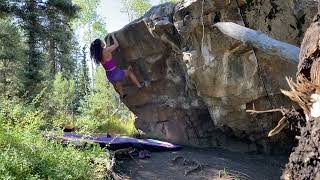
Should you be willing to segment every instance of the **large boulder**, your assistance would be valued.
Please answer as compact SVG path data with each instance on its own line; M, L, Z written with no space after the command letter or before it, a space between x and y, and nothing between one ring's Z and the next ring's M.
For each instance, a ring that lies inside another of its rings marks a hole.
M207 146L211 147L220 146L236 151L248 151L271 152L289 149L292 144L287 134L283 133L275 138L268 139L267 134L281 117L281 114L249 115L245 110L252 109L262 110L291 105L288 99L280 94L280 88L287 88L284 76L293 76L297 65L291 64L276 57L270 56L248 46L238 41L225 36L217 30L210 26L216 22L230 21L268 34L272 37L292 44L299 45L303 33L316 12L316 5L314 1L308 0L294 0L290 1L274 0L259 0L247 2L240 0L235 1L215 0L186 0L176 5L168 3L153 7L142 18L138 19L116 32L116 36L120 43L120 48L114 55L122 67L132 66L139 79L147 81L148 87L138 91L130 82L125 83L125 91L129 94L124 103L137 115L136 127L151 136L177 143L203 147Z

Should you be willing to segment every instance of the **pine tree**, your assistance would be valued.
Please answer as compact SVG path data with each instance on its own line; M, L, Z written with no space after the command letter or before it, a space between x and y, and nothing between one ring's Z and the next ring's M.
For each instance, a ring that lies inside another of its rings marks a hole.
M1 0L0 7L1 12L0 16L11 16L19 22L20 26L23 30L27 46L27 60L24 66L23 81L24 89L31 98L42 90L42 83L48 75L47 72L51 72L51 80L57 72L62 72L64 77L71 77L75 67L74 61L71 56L73 47L72 40L72 30L70 24L73 18L75 18L79 8L73 5L71 0L49 0L45 1L39 0L25 0L21 1L15 0ZM44 63L52 65L51 66L50 70L46 72ZM48 52L47 56L44 55L47 50Z
M42 104L46 106L44 108L50 111L49 113L58 117L66 117L69 115L73 115L75 110L74 106L75 104L74 103L76 98L75 89L75 84L74 80L70 80L63 78L61 72L57 73L53 82L51 92L49 93L49 97L46 102Z
M41 35L43 31L40 21L41 10L36 1L32 0L26 0L24 5L21 10L25 13L19 12L19 14L23 21L23 25L22 28L24 29L28 47L27 53L28 57L24 69L24 75L25 79L24 84L24 88L27 94L31 97L40 92L41 90L39 86L43 78L41 71L43 67L43 55L40 49L40 45Z
M82 49L82 54L83 56L81 60L80 69L80 85L79 89L81 90L80 97L84 98L85 97L90 94L90 86L89 71L87 63L86 53L86 47L85 45Z
M75 58L82 60L78 63L77 68L77 72L75 80L75 92L76 94L75 105L77 109L80 105L81 100L82 101L84 102L90 93L90 84L89 71L87 63L86 52L87 47L85 45L82 49L81 53L80 52L77 53L77 57ZM78 55L81 54L81 56L80 58Z
M0 95L13 96L18 95L21 90L22 68L22 64L23 66L25 60L24 45L22 41L21 34L19 31L18 27L11 23L11 19L8 18L4 19L0 19L0 77Z
M48 0L46 9L46 14L48 22L48 26L46 28L46 38L49 40L47 41L48 57L49 57L48 62L50 65L50 74L52 79L58 72L62 72L62 75L66 78L70 78L75 68L75 62L71 55L73 47L72 38L72 34L73 32L70 25L71 21L75 18L78 10L78 7L72 4L71 0L67 0L63 1L59 0Z

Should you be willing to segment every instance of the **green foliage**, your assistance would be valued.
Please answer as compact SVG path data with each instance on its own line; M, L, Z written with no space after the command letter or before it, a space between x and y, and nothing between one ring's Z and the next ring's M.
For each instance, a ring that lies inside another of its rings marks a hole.
M72 0L48 0L47 3L48 9L54 9L63 15L63 17L71 18L72 19L76 18L77 13L80 11L80 7L79 6L75 6Z
M104 132L124 134L130 135L135 132L134 123L134 118L132 114L125 106L120 100L111 83L107 82L105 73L104 69L100 66L97 70L95 78L95 83L94 92L88 96L86 100L82 101L81 105L80 110L83 116L82 118L78 120L78 125L81 130L89 132Z
M46 39L48 40L46 44L46 48L48 53L47 63L50 73L51 80L58 72L62 72L64 77L68 78L72 77L73 71L75 68L75 61L72 57L73 41L72 35L73 31L70 26L72 19L77 15L78 7L72 4L71 0L61 1L63 0L49 0L47 3L47 11L45 17L47 18L48 24L45 28Z
M29 98L32 98L41 91L41 84L44 79L43 75L40 71L44 68L43 54L40 49L40 40L43 39L42 33L44 32L44 28L41 24L41 20L40 16L44 14L39 7L36 1L24 1L24 6L20 6L20 4L16 3L12 3L12 6L16 6L17 10L13 12L16 16L13 17L21 19L21 27L25 33L25 37L27 38L26 43L28 48L27 53L27 61L24 65L24 71L23 76L25 77L23 82L24 88L27 93ZM21 13L22 10L25 13Z
M106 25L101 18L98 18L97 20L92 23L92 27L91 38L93 40L97 38L103 39L107 34Z
M111 84L107 82L105 72L104 70L101 66L97 68L97 72L95 78L95 82L94 93L88 97L87 101L83 104L85 108L81 111L86 115L93 116L100 118L98 117L106 117L112 114L112 111L117 108L118 103L117 102L117 98L115 95L115 93Z
M61 73L58 73L55 78L54 82L53 83L53 89L50 97L49 98L52 102L49 103L54 107L54 108L56 111L64 114L72 114L73 112L73 103L75 98L74 89L74 81L72 80L63 79Z
M78 63L77 68L75 79L75 92L76 96L75 103L75 108L78 109L80 105L81 100L82 101L89 95L90 91L90 82L91 82L89 78L89 71L87 63L86 54L87 54L86 49L88 47L84 46L81 53L79 51L78 54L81 54L81 57L78 56L78 59L81 58L81 62Z
M106 25L101 18L97 17L94 21L90 22L90 24L87 24L88 27L82 38L83 38L83 41L89 44L95 39L99 38L102 39L107 35Z
M54 80L51 88L40 101L41 101L41 105L43 113L44 112L46 112L50 115L46 117L53 120L48 122L49 127L52 126L58 128L65 126L63 125L68 125L73 123L74 119L74 115L75 107L74 109L76 96L75 95L75 85L73 80L69 80L65 78L63 78L61 73L59 73L55 76L55 80Z
M23 75L22 77L23 66L26 57L24 52L25 50L25 44L23 44L21 34L18 28L13 23L12 25L11 19L7 18L5 19L0 19L0 60L0 94L4 94L8 96L12 96L17 95L22 91L22 83Z
M81 10L78 15L79 15L79 18L74 21L74 26L77 27L85 27L84 30L82 39L84 43L86 43L90 44L94 39L99 38L103 39L106 34L107 34L106 25L102 18L97 14L96 10L100 2L100 0L73 0L74 3L78 5L81 9Z
M135 20L133 19L138 18L144 15L144 13L150 9L152 5L150 1L151 0L121 0L122 6L123 6L122 9L123 12L126 13L130 21Z
M8 99L0 96L0 179L89 179L103 175L105 177L106 169L110 166L110 162L105 154L99 147L95 146L83 149L76 149L71 146L63 146L55 141L49 141L45 139L43 135L39 132L39 128L44 125L44 114L35 108L37 101L41 100L40 96L30 104L23 103L20 99ZM102 164L95 164L91 162L93 158L102 159Z
M13 107L18 106L17 110L12 112L19 112L19 116L11 115L10 109L7 109L5 119L13 119L14 123L18 119L23 119L26 114L21 112L25 112L25 110L20 108L32 108L34 112L38 112L42 120L39 126L42 129L60 129L63 127L74 127L84 134L103 133L130 135L135 133L134 120L134 116L119 99L111 84L106 81L105 73L102 67L99 67L95 79L95 85L94 93L86 95L81 101L80 108L76 111L76 103L78 99L75 88L75 84L73 80L69 80L62 77L61 73L57 74L51 86L45 89L29 104L20 104L18 100L6 105L6 107Z
M78 16L78 17L74 22L74 26L81 26L93 21L96 19L97 15L96 11L95 11L100 2L100 0L72 0L73 3L80 7L81 11L79 11Z
M10 6L8 1L6 0L0 0L0 18L2 18L8 16L8 15L10 12Z
M79 15L79 18L78 18L74 21L73 26L76 28L81 28L82 34L80 35L81 39L79 42L81 42L85 44L90 44L93 40L98 38L103 39L106 35L107 33L105 21L97 14L96 10L100 2L100 0L73 0L73 2L81 8L81 10L78 15ZM93 61L90 61L91 70L92 69L94 69ZM95 78L94 77L93 70L91 74L91 79ZM91 89L92 91L93 84L91 85ZM86 57L83 59L81 60L86 60ZM81 69L84 70L83 66ZM85 52L85 49L82 51Z
M96 117L85 116L78 118L74 125L75 125L75 127L79 128L79 133L84 134L106 133L107 133L115 135L126 135L130 136L135 134L138 132L137 131L134 125L134 116L132 115L130 116L129 116L125 119L120 119L117 117L113 116L103 120L95 118Z
M32 105L28 105L17 98L8 99L2 96L0 96L0 121L1 127L5 127L16 126L22 127L27 126L32 129L36 129L43 123L42 119L43 115L44 114L39 111L35 110Z
M0 179L95 179L105 177L105 170L110 162L101 149L95 146L91 148L77 149L71 146L62 146L54 141L49 141L42 136L41 131L48 130L60 132L61 128L67 125L75 126L78 131L85 134L98 133L124 134L129 135L135 133L134 122L134 116L119 99L112 85L107 83L104 70L100 67L94 79L95 87L93 91L89 91L90 83L86 54L86 47L80 52L75 42L73 31L70 25L76 14L79 18L74 22L82 27L88 27L85 33L89 35L83 38L87 41L97 37L102 38L107 32L104 24L95 11L100 0L76 0L18 1L0 0L0 53ZM91 163L93 157L103 159L100 165ZM77 15L78 7L72 3L77 3L81 9ZM134 5L142 11L144 6Z
M45 64L49 64L52 79L57 72L63 72L65 77L69 77L74 69L73 62L71 58L72 46L71 42L72 38L72 30L70 27L70 22L77 12L79 8L72 4L71 0L66 0L30 1L15 1L3 0L1 4L0 9L6 8L6 12L2 16L8 16L16 22L23 31L26 45L26 60L23 64L23 89L28 95L29 99L31 99L43 89L43 83L48 76ZM20 48L18 51L25 50ZM46 50L49 53L45 53Z
M108 158L99 147L95 146L93 148L81 150L75 148L71 146L64 147L56 142L52 141L48 141L40 134L25 128L13 127L6 129L0 127L0 174L0 179L89 179L99 175L95 172L104 171L108 166L110 161L106 161L103 166L91 163L91 159L96 158L103 158L107 160Z

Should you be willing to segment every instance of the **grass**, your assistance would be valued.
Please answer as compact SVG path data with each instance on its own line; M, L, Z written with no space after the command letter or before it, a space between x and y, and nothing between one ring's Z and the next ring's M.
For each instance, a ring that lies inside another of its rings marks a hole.
M11 100L6 100L0 99L0 179L86 179L105 179L109 174L111 166L111 161L105 150L96 145L79 149L71 145L63 145L58 142L45 139L41 133L40 129L46 127L50 122L42 112L25 103Z
M8 129L1 128L0 131L0 179L90 179L95 177L99 177L99 172L107 171L108 163L98 165L92 162L92 158L100 158L108 160L109 157L106 154L100 147L96 146L89 148L77 149L72 146L64 146L53 141L48 141L40 134L34 131L31 131L16 127Z
M88 116L89 117L84 117L77 119L77 120L74 124L75 128L78 129L79 134L88 134L103 133L107 133L115 135L124 135L131 136L135 134L137 130L136 129L134 125L134 120L133 118L129 118L126 120L120 119L116 117L112 117L107 119L107 120L102 119L98 119Z
M84 134L107 133L117 135L133 135L136 131L134 124L134 118L127 109L120 109L119 113L112 113L115 105L110 102L103 102L109 98L103 97L98 98L100 102L93 101L89 107L85 107L84 111L77 115L70 113L62 107L57 107L52 105L55 101L60 102L56 99L53 101L46 93L42 93L30 103L18 98L13 98L9 99L0 95L0 179L100 179L107 179L111 173L112 162L104 149L102 149L97 145L90 145L90 147L77 148L71 145L62 145L55 141L46 140L41 133L42 130L49 130L60 131L64 125L74 125L78 133ZM106 111L107 108L112 112ZM51 108L55 108L53 112Z

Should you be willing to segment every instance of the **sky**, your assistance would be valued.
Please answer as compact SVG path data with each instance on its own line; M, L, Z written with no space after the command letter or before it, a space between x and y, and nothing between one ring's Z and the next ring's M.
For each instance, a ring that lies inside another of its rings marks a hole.
M121 0L101 0L101 3L97 10L99 16L100 16L106 20L107 30L108 32L112 32L120 29L124 26L129 23L129 20L126 14L122 12L121 11ZM160 0L151 0L152 5L160 4L159 3Z
M100 6L98 7L97 11L98 15L104 19L106 23L107 27L107 31L110 33L118 30L129 23L129 19L125 13L121 12L121 0L101 0ZM153 4L151 5L156 5L160 3L160 0L151 0L149 1ZM90 75L92 72L92 68L91 64L88 64ZM91 61L87 61L91 63L93 62ZM80 34L82 33L80 29ZM95 70L95 66L94 64L94 68ZM86 56L89 57L89 56L90 55Z

